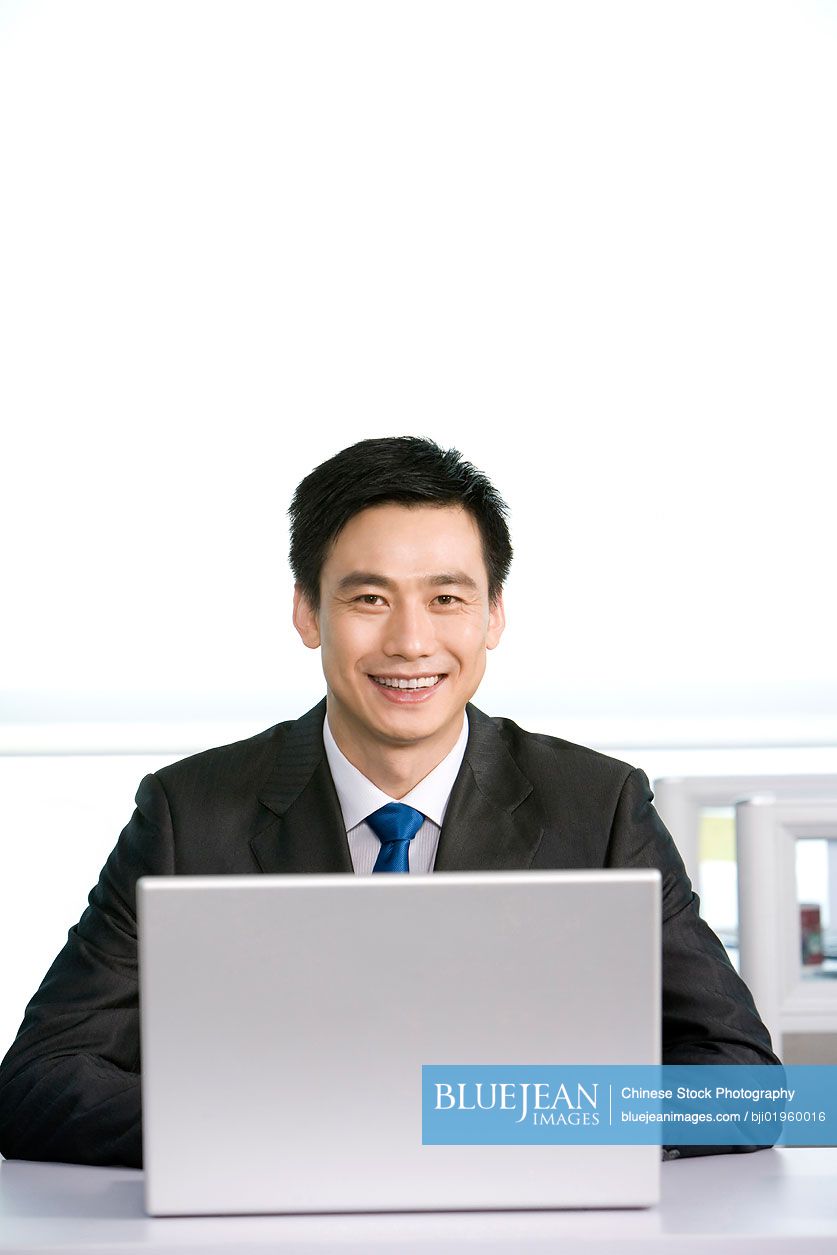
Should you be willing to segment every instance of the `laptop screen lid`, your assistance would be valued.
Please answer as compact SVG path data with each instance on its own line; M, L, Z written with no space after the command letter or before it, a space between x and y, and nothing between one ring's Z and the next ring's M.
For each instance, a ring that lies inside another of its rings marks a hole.
M343 875L156 877L138 881L143 1120L146 1205L150 1215L648 1205L658 1199L660 1150L657 1146L422 1145L422 1066L429 1065L651 1064L660 1062L660 876L655 870L582 872L435 873L427 876L354 877Z

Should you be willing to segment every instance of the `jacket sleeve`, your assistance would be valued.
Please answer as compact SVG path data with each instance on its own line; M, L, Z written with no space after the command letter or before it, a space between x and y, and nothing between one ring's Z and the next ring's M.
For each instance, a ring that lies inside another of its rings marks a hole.
M172 824L165 792L155 776L145 777L136 795L136 809L89 896L89 904L28 1006L19 1033L0 1067L0 1150L4 1157L138 1167L142 1161L136 911L135 888L138 876L168 874L174 871Z
M606 861L606 866L659 868L662 877L662 1060L664 1064L776 1064L780 1062L772 1050L770 1036L759 1016L749 990L732 966L722 943L699 915L699 899L693 891L677 848L652 804L653 794L644 772L634 768L624 783L615 814ZM755 1146L690 1146L675 1147L678 1157L759 1149Z

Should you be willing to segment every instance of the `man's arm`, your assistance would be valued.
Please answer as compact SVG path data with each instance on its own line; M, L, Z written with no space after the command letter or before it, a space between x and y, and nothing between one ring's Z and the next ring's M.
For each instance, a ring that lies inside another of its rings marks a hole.
M749 990L730 963L725 948L699 914L699 904L673 840L652 805L653 794L644 772L635 769L626 779L615 814L605 865L617 867L657 867L662 873L662 1058L663 1064L778 1064L767 1030L759 1016ZM688 1145L674 1148L677 1157L760 1149L756 1146L712 1146Z
M147 776L141 784L136 797L137 808L102 871L87 908L29 1004L20 1031L0 1067L0 1151L5 1157L139 1167L142 1162L135 885L139 875L171 874L174 870L172 825L166 795L155 776Z
M779 1063L771 1048L770 1037L757 1012L751 994L730 963L725 948L699 914L699 904L673 840L652 805L653 795L644 772L635 769L625 781L614 818L606 862L607 866L658 867L662 875L663 1062L668 1064L751 1063Z

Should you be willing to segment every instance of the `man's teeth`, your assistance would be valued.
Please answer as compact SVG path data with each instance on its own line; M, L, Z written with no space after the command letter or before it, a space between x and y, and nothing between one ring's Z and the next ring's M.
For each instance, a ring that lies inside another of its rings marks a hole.
M393 688L406 689L428 688L434 686L439 680L441 676L434 676L422 677L411 679L401 679L373 676L373 680L380 685Z

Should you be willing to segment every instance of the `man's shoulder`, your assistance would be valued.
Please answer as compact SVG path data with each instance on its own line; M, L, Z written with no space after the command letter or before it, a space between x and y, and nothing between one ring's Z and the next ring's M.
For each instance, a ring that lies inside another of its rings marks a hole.
M227 769L234 770L244 763L271 755L281 745L284 733L293 721L284 721L245 738L197 751L159 769L156 774L162 778L199 774L209 770Z
M528 770L539 776L557 775L563 777L570 775L578 779L587 780L599 786L604 782L621 785L635 769L633 765L589 747L545 732L526 730L511 718L486 715L472 708L471 717L487 721L495 730L508 752L524 772Z
M284 720L249 737L198 752L158 769L155 775L165 788L192 788L211 793L233 784L239 792L246 792L266 777L289 749L293 752L305 751L316 754L322 750L322 720L325 705L323 701L300 718Z

